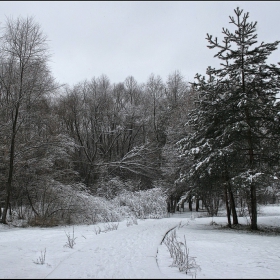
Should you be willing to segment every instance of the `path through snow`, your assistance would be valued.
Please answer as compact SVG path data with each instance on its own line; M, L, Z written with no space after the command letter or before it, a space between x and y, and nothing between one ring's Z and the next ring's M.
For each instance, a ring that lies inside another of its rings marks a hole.
M85 236L88 240L83 247L74 253L71 257L66 259L61 263L51 272L47 276L47 278L60 278L62 274L67 278L157 278L167 278L161 272L157 265L156 254L161 241L166 232L172 227L176 226L178 223L177 219L171 220L167 223L166 220L154 220L138 221L138 225L120 228L116 231L111 231L106 233L102 233L91 238Z
M74 226L76 243L73 249L64 246L67 241L66 233L72 234L73 227L37 228L16 228L0 225L0 279L9 279L44 279L97 278L110 279L114 278L139 279L164 278L175 279L192 277L181 272L175 267L170 267L172 260L165 245L160 244L166 232L170 229L177 226L181 221L184 226L175 228L179 238L186 236L190 256L195 258L202 271L197 272L196 278L269 278L276 279L280 277L280 235L265 235L225 229L220 225L226 225L226 217L215 217L214 220L219 226L210 226L211 218L200 218L190 219L191 212L185 212L181 214L174 214L170 218L158 219L138 220L138 225L126 226L126 221L120 222L117 230L96 234L94 229L99 225L86 225ZM266 211L263 216L258 218L259 223L268 226L279 226L280 206L265 206ZM44 265L35 264L40 254L46 247L46 260ZM193 216L200 216L204 213L194 211ZM105 224L99 224L102 230ZM246 223L245 218L242 223Z

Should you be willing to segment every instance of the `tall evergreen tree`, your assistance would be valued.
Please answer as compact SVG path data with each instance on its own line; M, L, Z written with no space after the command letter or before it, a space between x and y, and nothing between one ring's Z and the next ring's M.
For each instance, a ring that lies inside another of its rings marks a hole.
M266 61L268 56L276 49L280 41L272 43L262 43L257 46L256 22L248 23L249 13L244 13L238 7L235 11L235 17L230 16L230 23L236 27L235 31L231 32L223 27L222 32L225 36L222 44L218 43L217 38L213 39L211 35L207 34L208 48L218 48L219 52L215 56L222 60L221 69L208 68L206 73L210 76L207 82L204 77L196 76L198 82L194 84L201 96L196 109L192 114L190 124L193 128L193 132L180 142L181 152L194 162L191 168L196 177L202 177L207 172L212 175L209 180L221 181L217 179L223 177L223 181L230 196L232 206L234 205L232 189L238 187L239 193L246 194L251 218L251 229L257 229L257 194L268 177L274 176L279 164L279 105L276 101L276 95L280 89L280 69L274 64L268 65Z

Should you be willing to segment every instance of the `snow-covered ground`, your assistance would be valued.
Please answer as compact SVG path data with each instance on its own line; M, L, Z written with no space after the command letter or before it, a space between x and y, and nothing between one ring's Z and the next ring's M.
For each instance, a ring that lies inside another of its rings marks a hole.
M202 212L188 212L173 214L169 218L157 219L137 220L138 224L127 226L127 221L120 222L117 230L97 233L98 229L105 230L106 224L74 226L74 236L76 244L71 248L65 246L69 237L73 238L73 227L35 228L19 228L0 225L0 278L65 278L195 278L280 278L280 235L255 233L238 230L230 230L221 226L226 225L226 217L204 217ZM194 275L179 272L178 267L170 267L172 260L166 245L161 242L167 231L174 227L180 241L185 236L190 256L194 257L201 270ZM261 206L258 222L259 225L280 227L280 205ZM45 264L36 264L44 255L45 250ZM240 223L247 224L246 219L239 218Z

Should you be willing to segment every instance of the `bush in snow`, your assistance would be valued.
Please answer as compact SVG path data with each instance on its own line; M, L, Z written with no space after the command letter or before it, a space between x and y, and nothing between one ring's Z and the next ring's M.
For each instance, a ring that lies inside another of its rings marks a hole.
M41 196L37 195L36 199L32 205L32 210L31 215L28 217L30 225L35 225L52 226L58 224L94 224L100 222L116 222L122 219L119 209L110 201L105 198L92 196L85 190L82 184L65 185L59 184L61 185L51 186L47 187Z
M33 210L28 212L30 214L26 217L29 224L33 226L52 226L60 224L66 224L79 223L84 221L80 218L85 215L86 210L87 210L85 206L86 202L83 194L84 192L82 184L77 184L67 185L52 181L51 183L47 183L42 186L35 188L29 192L29 203L25 207Z
M107 223L118 222L130 217L138 219L153 218L161 218L166 216L166 197L164 193L160 188L156 188L134 192L126 190L124 190L113 199L109 200L104 197L91 196L82 184L77 184L67 185L52 181L41 186L36 189L35 186L29 193L29 203L24 206L24 213L26 219L29 225L36 226L52 226L60 224L86 224ZM15 211L15 216L18 216L19 211Z
M133 187L136 183L130 180L125 181L120 179L117 175L116 177L110 178L105 179L107 180L102 179L97 183L98 187L97 188L97 193L96 191L97 196L104 197L110 200L117 196L119 194L124 190L133 191Z
M105 225L104 223L104 228L103 232L105 232L105 233L109 231L117 230L119 225L119 223L106 223Z
M126 210L129 210L130 213L137 218L141 219L152 218L162 218L166 216L166 196L161 188L154 188L152 189L133 192L128 191L124 191L115 198L114 200L118 205L122 207L126 207Z
M114 202L102 197L96 197L86 193L79 193L78 196L81 200L83 204L79 205L80 211L72 216L72 221L76 223L85 223L89 224L117 222L122 221L123 217L119 208Z
M126 223L127 227L131 226L135 224L136 225L138 225L137 218L133 217L129 217L128 216L127 221Z

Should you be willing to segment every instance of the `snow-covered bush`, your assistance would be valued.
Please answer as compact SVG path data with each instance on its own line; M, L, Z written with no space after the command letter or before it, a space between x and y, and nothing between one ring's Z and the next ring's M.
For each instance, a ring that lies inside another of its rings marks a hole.
M119 223L107 223L102 227L104 227L103 232L105 232L105 233L109 231L117 230L119 225Z
M109 177L105 179L102 179L97 182L97 191L96 195L102 197L104 197L110 200L114 198L125 190L128 191L133 191L137 190L141 182L136 180L123 180L117 176L113 177Z
M84 210L80 207L84 204L82 198L78 195L84 185L78 184L67 185L54 181L50 182L42 182L42 184L29 189L29 202L25 207L31 209L32 211L27 212L28 214L26 218L29 224L35 226L53 226L59 224L71 224L77 215L81 215Z
M110 179L106 181L102 180L98 182L97 195L108 199L112 199L123 189L125 189L125 183L118 177L113 177L115 178L110 178Z
M29 204L25 206L25 215L29 225L36 226L53 226L59 224L94 224L100 222L113 222L120 221L123 216L118 206L119 205L114 205L113 201L110 201L105 198L92 196L87 192L82 184L63 185L53 181L53 184L46 184L41 187L35 188L30 193L30 199Z
M110 222L116 222L121 221L123 217L119 208L115 202L102 197L96 197L89 194L85 192L76 192L76 198L81 202L75 206L76 211L72 213L71 219L72 223L80 223L95 224L100 222L104 223L105 222L109 223Z
M53 181L52 183L46 184L30 189L29 194L29 204L24 205L24 214L28 224L32 226L52 226L60 224L85 224L108 223L117 222L131 218L141 219L150 218L161 218L166 216L166 197L162 189L156 188L134 192L126 190L124 190L113 199L108 199L104 197L92 196L85 188L83 184L78 184L66 185ZM19 211L15 211L15 219ZM16 219L12 222L15 223Z
M161 188L153 188L153 189L137 191L137 192L124 191L117 196L114 200L119 206L123 207L127 210L137 218L141 219L152 218L162 218L166 216L166 196Z
M128 217L126 223L127 227L134 225L138 225L137 218L135 217Z

